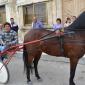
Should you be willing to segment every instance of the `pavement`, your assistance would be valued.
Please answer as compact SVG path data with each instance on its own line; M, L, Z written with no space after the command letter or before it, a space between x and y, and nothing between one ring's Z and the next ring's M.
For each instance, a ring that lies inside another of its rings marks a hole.
M69 82L69 59L61 57L57 58L59 57L48 56L50 55L43 54L39 62L38 69L39 69L39 73L42 79L42 81L37 81L37 80L34 75L34 74L35 73L31 74L31 78L33 85L69 85L68 80ZM8 67L10 75L10 77L9 82L5 85L27 85L26 80L26 76L24 72L24 69L22 57L22 53L17 53L17 55L16 53L10 62L7 67ZM75 78L76 85L85 85L85 58L82 58L79 63L77 67ZM0 85L4 85L5 84L0 84Z

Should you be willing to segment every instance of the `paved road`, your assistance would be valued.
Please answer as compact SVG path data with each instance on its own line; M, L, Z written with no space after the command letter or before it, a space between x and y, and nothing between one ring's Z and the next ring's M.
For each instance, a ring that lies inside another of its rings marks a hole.
M34 77L34 73L32 76L31 74L31 80L32 78L33 85L70 85L68 84L69 76L69 63L68 59L62 58L51 57L50 55L48 58L48 55L42 55L42 57L40 61L39 62L39 67L38 65L40 76L42 77L42 81L41 82L37 81L38 80ZM7 85L27 85L26 81L26 77L23 69L23 62L21 56L21 54L16 55L19 57L14 57L8 65L8 67L10 74L10 79ZM84 58L81 60L80 61L78 65L75 78L76 85L85 85L85 58ZM0 84L0 85L4 85L2 84Z

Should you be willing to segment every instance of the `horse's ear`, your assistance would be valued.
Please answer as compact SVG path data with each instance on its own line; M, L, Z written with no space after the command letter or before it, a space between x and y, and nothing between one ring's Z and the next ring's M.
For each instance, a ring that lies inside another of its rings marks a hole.
M71 29L85 29L85 10L84 12L80 14L78 18L67 28Z

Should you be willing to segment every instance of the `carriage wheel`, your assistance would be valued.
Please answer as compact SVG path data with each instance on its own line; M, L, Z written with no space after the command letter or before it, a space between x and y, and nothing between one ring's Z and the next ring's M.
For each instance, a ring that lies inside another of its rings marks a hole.
M4 84L8 82L9 78L9 73L8 68L4 65L2 61L0 61L0 83ZM3 66L3 67L2 68L2 66Z

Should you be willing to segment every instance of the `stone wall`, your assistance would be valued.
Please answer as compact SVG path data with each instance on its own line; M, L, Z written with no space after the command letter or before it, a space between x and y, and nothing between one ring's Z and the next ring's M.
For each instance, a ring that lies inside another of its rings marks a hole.
M22 35L20 37L22 36L23 38L25 31L26 33L26 29L28 30L30 29L30 25L26 26L24 26L23 13L23 5L25 5L39 2L46 1L47 5L46 9L47 9L48 24L51 25L54 23L55 23L56 19L57 18L59 17L63 19L64 22L65 20L65 18L69 16L74 16L72 15L78 16L81 12L85 11L85 0L0 0L0 5L3 5L4 3L6 10L6 21L10 21L10 17L16 18L15 19L15 20L18 24L20 28L19 32L21 33L18 33ZM24 31L23 29L24 27Z
M85 0L61 0L63 1L62 4L62 11L63 9L62 14L63 19L64 21L66 17L71 16L77 16L84 11L85 11Z

